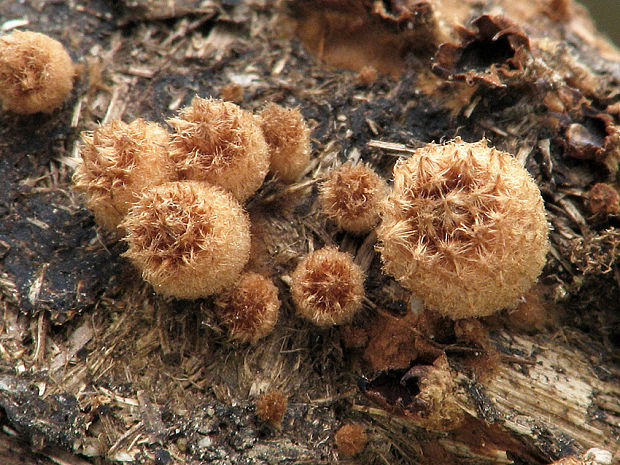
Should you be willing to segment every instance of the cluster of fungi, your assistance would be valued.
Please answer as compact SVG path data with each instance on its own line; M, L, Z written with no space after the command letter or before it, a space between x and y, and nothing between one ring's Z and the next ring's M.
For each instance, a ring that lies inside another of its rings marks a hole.
M280 304L277 287L271 279L247 268L251 250L250 219L243 205L262 185L268 172L279 178L282 165L278 160L280 151L285 151L296 164L294 169L284 165L283 178L293 180L300 176L308 164L310 152L309 130L299 111L272 104L256 115L231 102L195 97L190 104L167 122L173 130L171 134L159 124L138 119L128 124L117 120L111 121L83 134L81 160L74 174L74 188L84 194L86 204L100 225L121 236L128 246L125 255L159 294L181 299L196 299L214 296L217 310L232 339L252 343L270 333L277 321Z
M248 268L251 252L251 223L243 205L259 190L269 172L282 183L294 183L305 174L310 160L310 131L298 109L290 109L271 103L255 114L224 100L197 97L167 122L172 132L157 123L138 119L128 124L116 119L82 134L81 158L74 175L74 188L83 194L86 205L102 227L118 235L127 245L126 256L158 294L181 299L196 299L214 296L215 308L231 339L253 344L270 333L277 322L280 305L279 290L273 280ZM368 164L347 162L332 169L319 187L319 202L325 217L340 229L356 236L376 231L384 271L424 302L424 306L454 319L484 316L515 305L535 282L544 265L548 246L548 229L543 201L535 182L514 157L489 146L485 140L469 144L459 139L443 144L428 144L394 166L392 188ZM36 33L15 33L0 39L0 97L5 108L19 113L50 112L70 93L75 65L58 42ZM304 256L290 276L290 295L299 315L321 328L350 323L363 304L365 274L350 254L326 246ZM262 419L279 426L286 406L286 396L280 393L264 397L257 410ZM359 451L367 440L362 426L354 425L342 429L336 437L344 454Z

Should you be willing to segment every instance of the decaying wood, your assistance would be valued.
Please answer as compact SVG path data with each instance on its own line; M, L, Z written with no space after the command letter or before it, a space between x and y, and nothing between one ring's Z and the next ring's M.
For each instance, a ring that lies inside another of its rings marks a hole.
M0 425L0 461L34 464L211 463L526 464L541 465L594 448L608 451L610 463L620 463L620 290L618 213L598 214L589 207L590 188L598 182L617 190L620 155L620 53L596 32L585 11L571 0L402 1L189 1L55 2L41 1L0 5L0 26L4 32L19 27L44 31L63 41L82 67L71 99L55 114L26 117L0 114L0 175L8 187L0 189ZM220 97L231 84L241 89L240 106L256 112L268 102L300 107L313 131L313 159L301 181L285 186L270 178L248 205L255 239L252 267L275 278L284 305L275 332L256 346L232 344L212 311L212 300L178 301L157 297L120 256L124 245L99 230L70 187L79 148L79 132L119 117L127 121L142 117L163 123L195 95ZM330 168L347 160L369 162L388 180L394 163L427 142L456 138L475 141L483 137L523 162L542 190L551 227L549 260L538 285L519 308L477 321L453 323L423 311L419 302L381 271L373 234L361 238L342 234L319 213L316 188ZM352 324L321 331L297 318L288 294L289 275L303 253L330 244L352 253L367 274L365 308ZM262 423L255 415L254 399L271 388L288 394L290 402L280 429ZM365 425L370 440L355 458L340 457L332 438L341 425L353 422Z

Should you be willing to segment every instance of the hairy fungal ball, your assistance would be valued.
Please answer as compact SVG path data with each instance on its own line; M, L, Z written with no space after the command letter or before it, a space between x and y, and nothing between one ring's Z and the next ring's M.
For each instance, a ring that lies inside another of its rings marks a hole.
M388 188L384 180L371 168L364 164L346 163L331 172L327 181L322 184L320 192L320 198L323 212L337 224L343 230L358 234L367 233L375 227L379 220L380 206L381 202L387 194Z
M269 148L270 158L270 171L284 182L292 182L299 178L309 163L310 149L310 132L303 117L298 109L291 109L270 103L262 111L259 115L264 136Z
M619 213L620 209L620 197L616 189L611 185L603 183L596 183L591 188L588 194L588 198L590 210L594 215L614 215Z
M357 424L345 424L337 432L335 436L335 441L339 452L344 455L354 455L360 453L366 445L368 439L364 426Z
M420 149L409 159L395 165L393 192L383 204L383 221L377 231L385 271L422 299L428 307L454 319L488 315L502 308L514 306L522 295L534 284L544 265L548 246L548 229L543 201L538 188L528 172L511 156L488 146L485 140L467 144L459 139L444 145L430 144Z
M218 296L216 302L219 316L228 328L231 339L254 343L271 332L277 320L280 303L278 296L278 289L271 280L259 274L252 272L246 272L239 277L235 286Z
M272 425L279 428L281 425L282 420L287 408L288 402L286 394L279 390L271 390L260 396L256 403L256 414L261 420L271 424Z
M347 323L351 320L353 316L361 307L364 294L364 274L348 253L340 252L334 248L326 247L307 255L299 264L291 277L291 295L298 312L305 318L322 327Z
M24 32L17 31L0 38L0 100L5 109L21 114L31 114L39 112L49 113L61 105L72 89L75 67L69 55L61 43L44 34L28 31Z
M171 156L176 166L181 179L208 182L222 187L231 192L238 201L243 202L256 192L263 182L269 168L269 157L266 143L261 130L254 116L233 103L214 99L205 99L195 96L191 105L180 110L178 117L169 119L168 123L175 129L171 139Z
M126 230L125 240L129 247L123 255L129 258L141 272L144 279L151 284L157 293L184 299L194 299L215 294L232 285L249 259L250 243L250 226L248 217L238 202L227 192L218 187L194 181L167 182L143 192L137 203L132 206L121 226Z
M118 120L114 120L91 131L82 134L81 162L76 169L73 179L75 189L85 194L87 208L93 212L98 223L109 230L115 230L133 203L137 200L140 193L145 189L174 179L176 174L168 156L168 133L158 124L139 119L128 124Z

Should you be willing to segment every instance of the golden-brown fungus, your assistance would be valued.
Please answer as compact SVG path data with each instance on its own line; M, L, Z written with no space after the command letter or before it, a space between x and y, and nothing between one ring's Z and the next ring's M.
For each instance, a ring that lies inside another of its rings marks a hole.
M534 284L544 265L548 246L548 229L543 201L538 188L532 178L516 159L487 145L486 141L468 144L458 139L445 145L431 144L417 150L413 157L394 166L394 190L384 203L382 223L377 230L385 270L422 299L427 306L455 319L488 315L502 308L516 305L520 297Z
M330 247L326 247L308 254L298 265L291 277L291 295L298 312L305 318L322 327L347 323L361 307L364 294L364 274L358 265L354 263L350 255Z
M123 255L129 258L141 272L144 279L151 284L158 293L179 298L194 299L211 295L219 292L233 284L248 261L250 248L250 226L248 217L240 205L229 193L218 187L194 181L179 181L166 183L143 192L138 202L132 206L121 226L126 230L127 235L124 239L130 247Z
M75 66L69 55L61 43L44 34L27 31L17 31L0 38L0 100L4 109L21 114L31 114L39 112L49 113L61 105L72 89L75 72Z
M75 189L85 194L87 208L93 212L97 222L109 230L115 230L131 206L137 199L142 190L175 179L174 170L168 156L168 133L158 124L138 119L129 124L116 119L90 132L82 133L81 163L76 169L73 179Z
M231 192L242 203L256 192L263 182L269 168L269 158L267 146L261 130L254 116L233 103L214 99L206 99L195 97L190 106L181 109L177 117L167 120L175 131L171 138L171 157L177 168L180 178L186 180L203 181L220 186Z

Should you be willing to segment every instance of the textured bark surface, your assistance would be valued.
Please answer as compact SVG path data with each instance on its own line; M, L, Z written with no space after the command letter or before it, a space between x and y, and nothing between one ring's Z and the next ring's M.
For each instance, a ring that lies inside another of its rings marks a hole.
M71 99L51 115L0 114L0 228L0 462L34 464L190 463L240 464L311 463L426 464L543 464L596 447L609 451L612 463L620 463L620 289L618 212L589 193L598 182L617 193L620 152L620 53L597 34L585 11L570 0L303 1L148 1L0 2L0 26L4 32L18 27L47 33L64 43L81 69ZM254 346L232 343L212 311L213 300L179 301L157 297L120 255L125 245L99 229L70 186L79 150L79 132L118 117L128 122L140 117L163 123L195 96L234 96L243 108L256 112L269 102L299 107L312 129L312 161L301 180L287 186L270 177L246 206L252 219L253 253L251 268L274 278L284 307L274 333ZM320 211L317 186L330 168L348 160L367 162L389 181L394 163L425 143L458 137L474 142L486 136L490 144L513 154L532 174L543 194L551 231L551 251L539 283L518 307L484 319L453 322L428 312L381 269L373 233L363 237L341 233ZM364 308L350 325L328 329L313 328L294 313L287 282L301 256L326 244L351 253L367 274ZM255 412L255 398L269 389L280 389L290 397L280 429L261 422ZM365 426L369 444L354 458L339 455L333 435L346 422Z

